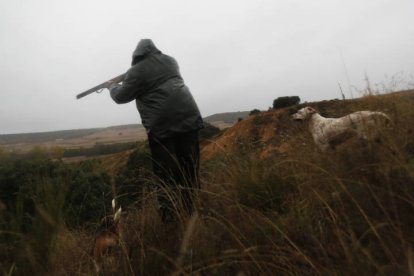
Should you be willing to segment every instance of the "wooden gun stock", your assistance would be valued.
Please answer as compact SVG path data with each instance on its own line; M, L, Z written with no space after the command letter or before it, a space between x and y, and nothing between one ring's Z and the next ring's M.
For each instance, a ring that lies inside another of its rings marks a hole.
M112 82L119 83L123 81L125 77L126 73L124 73L110 80L100 84L88 90L77 95L76 98L79 99L92 93L99 91L99 90L104 88L108 88L107 85L108 82Z

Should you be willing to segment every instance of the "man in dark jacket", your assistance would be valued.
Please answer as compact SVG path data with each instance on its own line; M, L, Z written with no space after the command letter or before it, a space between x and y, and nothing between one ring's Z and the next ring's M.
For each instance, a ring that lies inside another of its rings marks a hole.
M112 83L108 85L112 99L119 104L127 103L135 100L143 124L147 131L149 144L153 161L153 172L161 180L158 195L161 214L163 221L175 220L177 212L182 207L188 214L192 214L194 190L199 189L199 180L198 176L199 164L199 153L198 130L203 127L203 122L198 108L189 90L180 74L178 65L174 58L164 54L158 50L151 39L141 39L132 55L132 67L127 71L124 81L120 84Z

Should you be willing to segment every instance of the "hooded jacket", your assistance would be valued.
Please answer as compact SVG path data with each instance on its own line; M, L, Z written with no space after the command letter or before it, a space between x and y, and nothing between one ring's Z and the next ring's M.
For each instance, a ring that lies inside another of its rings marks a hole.
M139 112L144 126L147 130L148 134L160 139L168 138L177 133L189 132L203 127L203 122L198 108L188 88L184 83L183 79L180 74L178 65L174 58L164 54L158 50L151 39L142 39L138 44L132 56L132 66L127 72L124 80L122 84L112 85L110 89L110 94L113 100L119 104L128 103L135 99L137 108Z

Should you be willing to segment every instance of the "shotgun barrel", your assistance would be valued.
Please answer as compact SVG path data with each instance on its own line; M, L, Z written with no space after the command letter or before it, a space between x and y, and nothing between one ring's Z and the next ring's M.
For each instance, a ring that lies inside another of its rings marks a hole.
M126 73L124 73L110 80L100 84L92 88L77 95L76 98L79 99L90 94L98 91L104 88L107 88L108 82L112 82L119 83L123 81L125 77Z

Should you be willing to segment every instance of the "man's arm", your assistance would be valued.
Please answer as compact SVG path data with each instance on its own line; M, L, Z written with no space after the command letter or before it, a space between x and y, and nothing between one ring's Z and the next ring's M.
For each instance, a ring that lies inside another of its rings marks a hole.
M138 96L141 84L141 79L138 73L133 71L132 73L130 69L126 74L124 81L120 84L111 81L108 85L110 92L111 97L116 103L121 104L127 103L132 101Z

